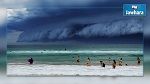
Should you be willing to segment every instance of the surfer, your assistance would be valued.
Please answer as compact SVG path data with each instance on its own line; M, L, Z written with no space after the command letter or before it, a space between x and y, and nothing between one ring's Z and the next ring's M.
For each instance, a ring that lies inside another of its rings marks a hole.
M113 63L112 66L114 70L116 67L116 62L117 61L113 60Z
M31 59L28 59L29 64L33 64L33 60L34 62L33 58L29 58Z
M123 61L121 57L119 61L119 66L122 66L122 61Z
M140 65L141 61L139 57L137 57L137 64Z

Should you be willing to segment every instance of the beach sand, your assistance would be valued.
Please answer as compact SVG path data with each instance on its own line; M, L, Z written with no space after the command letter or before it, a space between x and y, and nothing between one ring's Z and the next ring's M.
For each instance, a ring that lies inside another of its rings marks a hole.
M104 68L100 66L93 66L77 65L53 65L39 64L35 64L31 65L25 64L21 65L23 64L18 65L16 64L8 64L7 67L7 75L10 76L143 76L143 67L142 65L138 66L117 66L116 69L112 69L112 66L107 66Z

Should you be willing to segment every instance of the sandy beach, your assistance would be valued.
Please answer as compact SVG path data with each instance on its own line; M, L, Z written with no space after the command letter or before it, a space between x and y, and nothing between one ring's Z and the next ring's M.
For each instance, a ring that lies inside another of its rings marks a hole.
M117 66L116 69L112 69L112 66L107 66L104 68L100 66L93 66L77 65L51 65L41 64L27 65L29 64L24 65L8 64L7 67L7 75L10 76L143 76L143 66Z

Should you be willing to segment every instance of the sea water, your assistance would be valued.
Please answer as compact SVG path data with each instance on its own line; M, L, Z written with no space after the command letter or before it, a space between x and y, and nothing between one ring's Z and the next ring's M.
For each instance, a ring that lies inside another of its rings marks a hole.
M88 62L88 58L90 58L91 64L92 65L99 65L102 60L104 63L109 65L112 64L113 60L114 60L118 61L121 57L123 60L123 64L134 65L138 64L136 60L139 56L142 61L143 59L143 49L141 44L103 44L83 45L78 45L74 44L70 45L64 45L59 44L55 45L50 45L50 44L48 45L8 45L7 56L7 63L10 64L27 64L27 61L31 56L34 60L34 64L40 64L59 65L84 65ZM77 63L77 59L81 60L79 61L81 62Z

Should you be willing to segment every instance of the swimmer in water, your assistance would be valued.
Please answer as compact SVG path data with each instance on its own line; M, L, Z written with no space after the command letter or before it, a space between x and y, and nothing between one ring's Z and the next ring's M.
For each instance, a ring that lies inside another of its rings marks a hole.
M90 58L88 57L89 62L90 60Z
M103 61L100 61L100 65L103 66Z
M79 59L76 60L78 64L80 61Z
M103 62L102 67L105 67L105 63L104 64Z
M86 65L88 66L91 66L91 61L89 57L88 58Z
M122 61L123 61L121 57L119 61L119 66L122 66Z
M105 63L102 61L100 61L101 67L105 67Z
M78 55L76 62L79 63L80 61L80 57Z
M33 64L34 61L33 58L29 58L31 59L28 59L29 64Z
M141 61L139 57L137 57L137 64L140 65Z
M114 70L116 67L116 62L117 61L113 60L113 63L112 66Z

